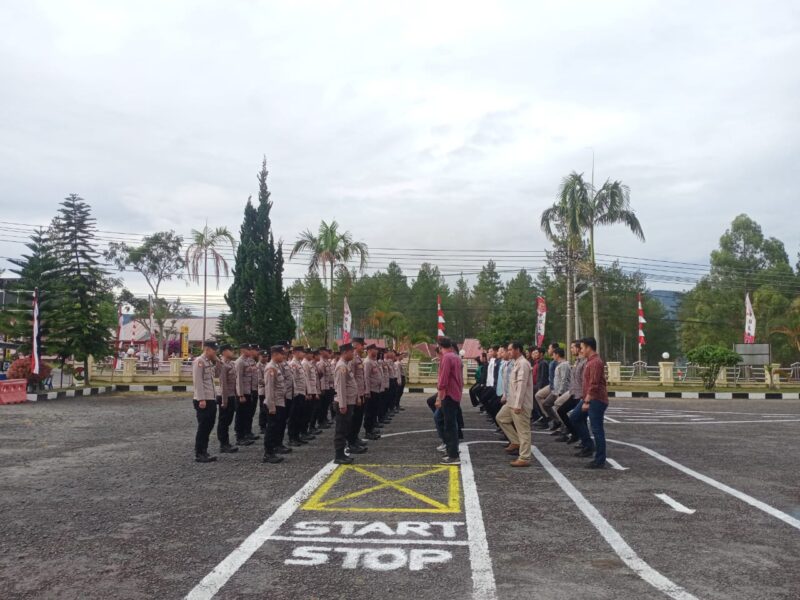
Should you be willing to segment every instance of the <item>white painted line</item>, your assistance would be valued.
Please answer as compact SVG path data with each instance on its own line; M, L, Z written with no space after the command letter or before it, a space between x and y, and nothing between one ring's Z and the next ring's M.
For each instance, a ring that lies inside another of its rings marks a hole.
M610 418L607 414L605 415L604 416L604 420L608 421L612 423L619 423L620 421L611 417Z
M612 469L623 471L626 470L630 470L626 467L624 467L619 464L616 460L610 458L606 458L606 462L612 467Z
M419 430L407 431L396 432L381 434L381 439L400 435L416 434L421 433L436 433L436 429L427 429L423 430ZM482 431L492 433L494 432L494 429L482 428L466 428L461 431Z
M727 485L713 479L662 455L646 447L622 441L607 439L608 442L614 443L636 448L645 453L717 489L735 497L756 508L782 521L799 530L800 530L800 520L793 517L745 493L739 491Z
M636 553L590 502L575 487L538 449L534 447L533 454L564 492L568 495L625 564L651 586L675 600L697 600L696 597L654 569L642 559ZM467 517L468 525L471 520Z
M478 493L476 487L469 448L467 444L461 443L459 447L461 460L461 475L464 500L464 510L469 542L469 554L472 572L473 586L472 600L496 600L497 596L496 587L493 570Z
M334 537L315 537L293 536L270 536L268 540L299 542L304 542L354 544L391 544L435 545L467 546L471 542L462 540L440 540L418 539L365 538L351 537L350 538Z
M238 570L264 543L270 536L282 526L311 494L335 470L336 464L328 463L319 470L307 483L273 513L268 519L223 560L186 595L185 600L210 600Z
M746 420L714 421L622 421L621 424L645 424L668 425L692 425L725 424L742 424L757 423L766 424L792 422L800 422L800 419L773 419L763 420Z
M686 506L675 500L665 493L655 494L655 496L664 502L676 511L686 514L694 514L697 510L687 508Z

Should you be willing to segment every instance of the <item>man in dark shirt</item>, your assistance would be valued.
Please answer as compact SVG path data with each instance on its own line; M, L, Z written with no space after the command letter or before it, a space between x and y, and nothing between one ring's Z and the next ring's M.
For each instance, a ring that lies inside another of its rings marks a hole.
M581 457L588 457L594 455L594 459L586 466L593 469L606 468L606 446L603 421L605 412L609 403L604 363L596 352L596 340L592 337L588 337L581 340L581 355L586 361L583 373L583 401L569 414L581 440L581 450L575 455ZM590 423L594 442L592 442L587 425L587 416Z

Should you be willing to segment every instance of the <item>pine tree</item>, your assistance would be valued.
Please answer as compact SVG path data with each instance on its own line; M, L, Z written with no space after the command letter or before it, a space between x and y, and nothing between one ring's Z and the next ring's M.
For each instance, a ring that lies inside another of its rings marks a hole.
M88 357L102 358L109 354L113 327L115 326L116 316L112 292L114 282L102 268L99 261L100 255L94 247L96 227L89 205L77 195L71 194L63 201L54 225L54 242L57 265L56 273L61 289L54 315L52 330L58 332L57 348L53 348L62 359L72 356L84 362L85 382L89 385Z
M46 348L50 337L50 324L55 306L59 303L60 286L55 276L57 264L50 235L45 229L39 228L30 236L30 242L25 244L30 253L8 261L16 267L9 270L19 277L9 285L8 291L16 297L16 301L5 307L1 317L3 331L8 337L22 342L20 347L23 352L30 352L32 336L32 302L34 289L39 289L39 329L42 342Z
M255 209L249 199L245 211L245 218L241 229L240 244L237 252L233 283L225 297L231 312L225 321L225 333L235 340L255 342L266 345L282 339L292 339L294 332L294 323L288 291L283 289L283 257L281 247L276 248L272 231L270 215L272 204L267 184L268 173L265 157L258 175L259 187L258 203Z
M253 326L253 318L255 306L254 294L255 282L255 249L257 230L257 213L249 197L244 210L244 219L241 227L239 244L237 248L232 283L224 297L230 309L230 314L226 316L222 322L224 335L238 342L249 342L255 340L255 332Z

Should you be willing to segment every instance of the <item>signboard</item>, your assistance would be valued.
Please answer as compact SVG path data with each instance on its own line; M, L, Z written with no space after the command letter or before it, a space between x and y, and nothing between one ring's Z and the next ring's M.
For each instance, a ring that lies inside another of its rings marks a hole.
M734 344L734 351L742 357L742 365L763 366L771 363L771 348L770 344L743 343L745 344Z
M185 325L180 327L181 343L181 355L183 359L189 358L189 327Z

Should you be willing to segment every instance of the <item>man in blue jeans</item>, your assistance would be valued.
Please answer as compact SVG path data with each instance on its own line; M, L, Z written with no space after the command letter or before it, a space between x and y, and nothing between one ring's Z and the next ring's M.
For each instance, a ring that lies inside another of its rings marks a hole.
M444 422L444 438L447 454L442 460L441 464L460 464L459 452L458 421L458 416L463 388L463 372L461 360L456 352L454 343L447 337L441 337L439 341L440 353L440 360L435 408L440 411Z
M609 404L604 363L596 352L596 339L588 336L580 341L581 356L586 360L583 372L583 400L570 414L570 418L574 425L581 440L581 449L575 456L582 457L588 457L594 454L594 458L586 467L593 469L601 469L606 467L606 446L603 421L605 412ZM594 442L590 436L586 421L588 417L590 423Z

